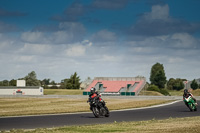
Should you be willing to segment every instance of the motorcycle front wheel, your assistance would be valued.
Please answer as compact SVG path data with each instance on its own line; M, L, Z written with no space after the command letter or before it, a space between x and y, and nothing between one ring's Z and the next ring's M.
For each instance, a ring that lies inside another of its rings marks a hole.
M100 113L98 109L99 108L93 107L92 110L93 113L96 118L99 118L100 117Z
M188 104L188 108L189 108L191 112L194 111L193 106L193 104Z

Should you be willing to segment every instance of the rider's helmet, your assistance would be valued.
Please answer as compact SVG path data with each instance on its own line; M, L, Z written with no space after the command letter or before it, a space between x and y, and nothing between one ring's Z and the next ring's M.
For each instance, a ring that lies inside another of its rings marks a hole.
M96 90L95 88L91 88L90 90L91 94L94 94Z
M184 89L184 94L188 94L188 92L189 94L188 89Z

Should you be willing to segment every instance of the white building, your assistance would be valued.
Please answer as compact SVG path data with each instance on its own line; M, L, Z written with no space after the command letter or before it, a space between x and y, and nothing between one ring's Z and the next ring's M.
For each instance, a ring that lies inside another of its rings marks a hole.
M26 82L25 84L25 80L17 80L17 86L0 86L0 95L43 95L43 87L35 86L25 86Z

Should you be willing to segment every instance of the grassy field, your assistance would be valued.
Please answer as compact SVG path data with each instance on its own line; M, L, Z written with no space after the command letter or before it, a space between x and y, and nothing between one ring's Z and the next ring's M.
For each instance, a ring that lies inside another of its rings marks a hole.
M67 98L0 98L0 116L9 116L28 115L47 114L64 113L77 112L81 112L90 111L89 108L89 104L85 101L87 101L87 98L77 98L73 99ZM131 108L144 107L168 102L170 101L164 100L143 100L125 99L107 98L103 99L107 102L107 105L110 110L114 110Z
M193 117L187 118L189 117L185 118L171 118L164 120L154 120L134 122L115 122L108 124L89 125L83 126L69 126L56 128L50 129L38 129L29 131L19 130L11 130L10 133L95 133L93 132L100 133L199 133L200 131L200 117Z
M44 89L44 95L82 95L83 94L83 90L73 89Z
M138 94L140 95L151 96L164 96L164 95L158 92L154 91L142 91Z
M183 92L184 90L177 91L175 90L169 90L170 95L173 96L182 96L183 94ZM191 89L190 92L195 96L200 96L200 89L194 90Z

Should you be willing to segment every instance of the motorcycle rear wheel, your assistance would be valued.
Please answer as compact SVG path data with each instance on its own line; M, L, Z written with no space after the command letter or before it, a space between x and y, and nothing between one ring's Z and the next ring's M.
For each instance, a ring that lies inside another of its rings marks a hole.
M104 107L106 111L105 117L109 117L110 115L108 108L106 106Z

